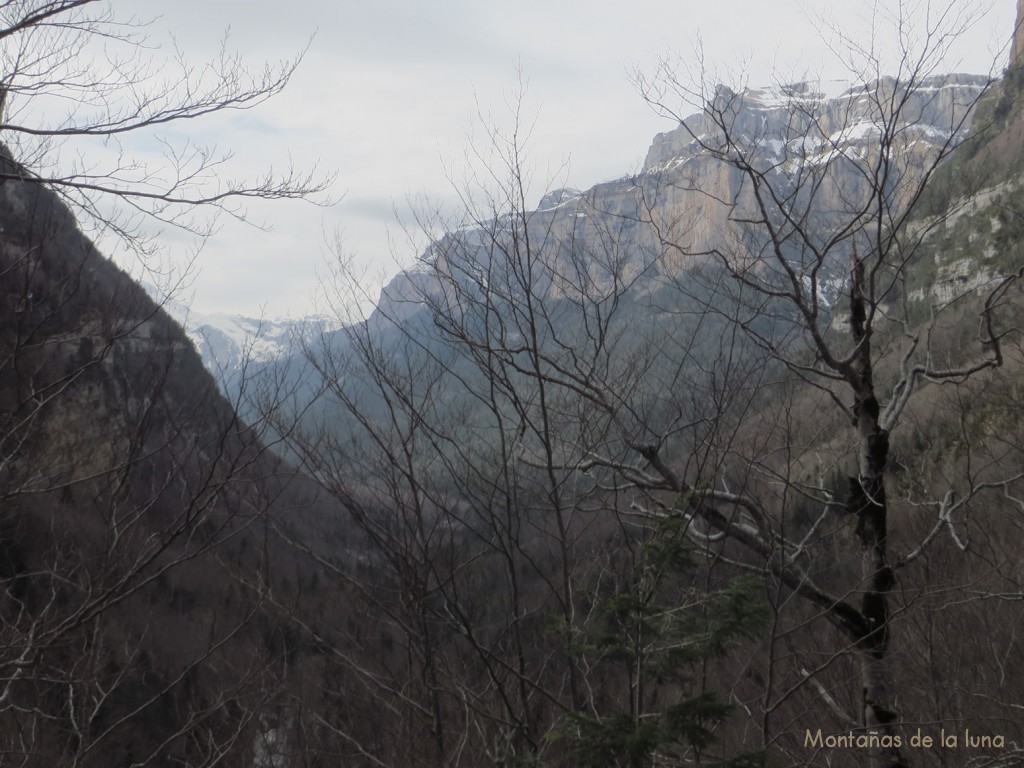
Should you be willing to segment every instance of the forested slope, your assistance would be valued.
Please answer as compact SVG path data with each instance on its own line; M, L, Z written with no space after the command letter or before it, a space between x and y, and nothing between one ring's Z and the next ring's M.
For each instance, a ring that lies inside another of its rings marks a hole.
M391 283L372 317L308 348L304 379L321 392L303 429L284 417L275 424L307 471L347 507L368 538L367 575L354 584L386 653L355 658L368 700L398 715L376 723L390 735L365 737L353 721L346 735L376 759L398 764L710 765L729 760L817 765L1014 765L1020 760L1018 704L1024 683L1010 659L1018 655L1021 587L1020 270L1016 174L986 187L971 158L1010 157L1020 109L1011 77L1001 84L910 71L824 100L812 86L749 93L709 88L701 115L680 121L682 155L654 163L642 175L580 193L559 191L538 211L526 209L515 137L497 136L510 184L442 231L416 270ZM910 743L919 728L931 744Z
M4 153L0 200L0 280L4 317L0 332L0 648L0 764L14 766L253 765L261 741L289 697L291 637L277 602L295 594L296 570L308 580L315 572L267 537L272 525L300 527L318 495L261 444L259 426L241 423L178 326L138 286L91 245L57 195L33 179ZM328 544L343 557L349 544L336 524Z
M55 195L29 178L0 184L0 266L8 321L0 328L0 580L0 763L16 765L296 766L1019 765L1021 753L1022 505L1020 176L1010 171L986 187L972 167L1021 151L1013 76L993 90L977 79L908 73L823 100L807 87L745 93L713 88L699 115L656 144L684 154L655 158L642 175L580 193L559 192L537 211L524 209L522 167L510 158L511 186L442 232L415 270L393 282L371 318L307 345L306 356L237 392L244 422L217 392L180 328L87 242ZM268 443L301 468L302 476L269 453ZM963 144L976 97L974 139Z

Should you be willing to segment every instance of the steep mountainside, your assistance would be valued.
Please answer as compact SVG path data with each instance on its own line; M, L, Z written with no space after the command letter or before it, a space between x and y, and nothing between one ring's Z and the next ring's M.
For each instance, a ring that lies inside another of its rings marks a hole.
M67 207L44 185L9 178L0 184L0 494L0 763L13 766L216 765L253 768L260 740L275 723L271 703L286 696L292 681L281 654L298 652L283 640L282 617L272 601L294 593L295 582L283 585L276 568L309 576L316 568L300 565L288 548L267 537L270 530L304 531L319 503L311 486L267 452L257 427L243 424L220 394L182 329L82 235ZM337 518L326 512L316 539L344 558L347 544ZM21 170L2 149L3 174L18 175Z
M750 203L751 190L740 175L713 158L723 139L711 115L725 119L739 138L738 148L769 177L800 176L800 169L826 169L815 205L826 211L865 192L863 175L850 159L862 160L879 145L881 129L888 131L892 153L919 158L921 162L965 138L971 126L970 107L990 84L987 77L968 75L936 76L920 83L909 95L898 126L881 126L871 114L879 102L894 97L895 82L889 79L858 87L836 82L799 84L734 92L720 85L708 106L710 113L691 114L675 129L654 137L641 174L599 184L588 190L561 189L548 192L534 210L513 212L508 219L491 220L488 209L468 213L467 219L451 229L421 256L424 266L396 276L384 290L366 327L384 335L423 311L427 303L445 302L448 294L435 275L444 270L455 281L476 279L472 273L460 276L458 267L434 269L434 265L449 260L469 259L486 264L501 257L501 240L525 220L525 238L535 252L562 263L557 271L571 276L584 267L595 284L618 279L638 282L633 293L657 291L692 267L711 262L714 249L733 247L722 239L729 220ZM830 265L817 274L824 303L836 300L848 276ZM328 333L327 347L346 348L348 333L341 331ZM552 280L545 288L550 299L564 295L565 287ZM589 267L572 263L578 253L592 254ZM686 240L686 251L665 244ZM299 370L284 357L279 368Z
M367 323L327 332L308 366L279 356L283 334L251 349L264 368L243 420L222 397L185 331L90 244L55 194L27 180L0 183L0 502L0 766L251 768L730 765L863 766L869 751L837 740L893 728L984 735L986 746L909 752L913 765L970 764L1007 768L1021 763L1022 644L1021 473L1024 450L1020 332L1020 174L1009 172L996 188L961 187L1002 146L1024 155L1012 76L978 108L982 126L922 196L909 201L900 194L968 128L966 107L987 83L960 75L919 83L896 123L868 119L869 108L901 94L890 80L859 88L717 89L704 112L656 139L637 177L546 194L535 210L472 211L386 288ZM195 317L231 362L248 322ZM749 216L765 188L778 196L780 215ZM300 464L310 481L270 454L269 444ZM315 321L297 332L320 337Z
M410 716L386 720L387 737L351 721L347 739L387 765L760 765L760 757L736 753L763 748L769 765L961 765L965 753L905 746L916 728L985 735L966 759L991 768L1019 765L1024 734L1014 710L1024 688L1024 673L1005 664L1021 652L1021 426L1020 175L1009 168L996 188L968 170L984 159L1016 157L1019 108L1012 74L980 102L970 141L971 108L990 83L967 75L822 90L818 84L741 92L718 88L700 113L655 140L642 173L587 190L556 190L526 211L516 181L447 229L413 269L391 281L369 321L334 334L306 370L308 388L323 394L277 422L296 453L350 510L370 542L360 591L384 646L405 657L349 660L367 679L366 700ZM722 703L712 736L690 726L701 706ZM726 625L734 632L705 652Z
M626 275L656 282L710 258L693 256L731 245L722 241L729 219L751 204L751 190L740 174L714 159L725 140L714 119L724 120L731 128L730 139L752 164L771 177L800 176L801 169L828 168L817 203L818 208L838 210L862 193L865 184L860 170L847 159L862 159L877 149L883 129L890 135L890 151L925 162L931 155L965 139L970 129L970 108L990 83L984 76L957 75L928 78L907 94L899 127L878 124L876 104L896 97L896 84L891 78L859 87L841 83L805 83L735 92L719 85L706 111L686 117L678 128L655 137L640 175L600 184L585 192L562 190L547 194L535 211L521 212L528 222L527 231L536 250L574 249L594 253L618 249L616 259ZM474 219L450 234L423 256L429 262L448 250L485 249L507 222ZM383 308L393 312L397 295L403 297L402 315L411 313L408 282L423 283L423 277L399 276L382 295ZM686 253L665 247L665 242L686 239ZM839 276L823 275L825 281Z
M248 316L198 312L183 302L162 296L160 291L152 285L143 285L147 292L162 309L181 326L199 354L204 365L228 392L236 388L236 379L247 365L257 368L287 356L302 345L318 338L321 334L338 330L336 323L330 319L318 317L290 318L252 318Z

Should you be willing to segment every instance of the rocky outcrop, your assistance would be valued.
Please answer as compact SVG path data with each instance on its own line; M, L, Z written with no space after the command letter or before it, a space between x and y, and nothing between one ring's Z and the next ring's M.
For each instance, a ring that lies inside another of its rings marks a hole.
M540 211L556 208L581 196L582 192L576 189L567 187L553 190L544 195L536 208Z
M807 189L813 187L814 201L807 212L820 217L824 232L836 221L835 212L854 210L867 204L872 191L872 165L884 142L891 153L901 157L903 188L914 189L918 185L911 177L930 165L937 152L967 136L970 110L990 81L984 76L952 75L927 79L907 91L892 78L853 87L840 83L808 83L735 92L720 85L707 111L686 118L678 128L656 137L647 155L643 176L646 185L660 191L647 196L658 201L651 214L662 232L685 239L689 252L704 252L716 247L732 247L722 237L737 228L729 223L754 211L752 192L734 166L717 159L723 150L743 159L783 190L795 178ZM896 125L885 118L889 104L905 99ZM727 146L720 124L728 125L732 146ZM892 200L897 207L908 201ZM678 262L673 269L688 266Z
M249 723L239 708L211 713L210 701L268 700L271 688L230 671L236 661L252 671L277 665L258 628L273 623L267 610L257 615L244 582L270 567L255 563L285 555L272 543L273 555L251 555L267 547L266 533L257 534L253 523L285 508L313 507L293 496L289 469L268 454L256 431L239 421L181 329L129 277L95 249L57 193L33 179L0 148L0 300L0 596L0 667L20 670L7 678L0 715L0 749L4 764L81 766L203 764L202 744L214 733L236 734L236 764L243 765Z
M421 269L411 269L401 273L391 280L381 291L374 313L376 320L371 319L372 324L386 320L387 323L402 323L418 312L424 301L437 301L442 299L443 292L429 272Z
M529 241L534 256L558 262L553 272L567 280L553 279L545 289L552 298L569 293L582 279L596 290L616 279L657 280L672 277L702 261L713 248L734 247L735 223L753 205L749 186L736 166L720 161L721 150L742 154L746 161L784 187L788 178L815 176L813 211L826 231L834 211L854 209L871 190L864 174L880 150L883 131L890 149L911 174L966 135L971 108L990 81L985 76L951 75L919 81L907 92L892 78L857 86L836 82L803 83L737 92L719 85L706 111L686 117L677 128L655 136L640 174L599 184L584 192L562 188L545 195L535 211L526 213ZM455 229L432 246L422 259L461 280L456 262L475 262L482 269L505 250L513 223L508 219ZM381 308L394 318L410 317L424 297L441 295L425 273L399 275L381 295ZM884 124L888 105L895 98L905 98L898 125ZM733 144L727 148L718 120L727 123ZM835 282L832 275L818 274L825 284Z
M1009 63L1010 67L1018 67L1024 64L1024 0L1018 0L1017 5L1017 15L1012 40L1011 53Z
M840 147L854 154L878 144L879 130L878 104L887 102L901 86L892 78L885 78L872 84L854 85L838 81L820 81L745 90L738 93L724 86L717 87L709 108L729 121L732 135L740 138L756 160L798 163L818 163L828 161ZM980 92L989 84L986 76L955 74L926 79L904 93L908 99L903 111L903 122L925 142L945 141L960 124ZM722 139L714 120L706 112L688 116L675 130L656 135L643 165L645 173L669 170L707 154Z

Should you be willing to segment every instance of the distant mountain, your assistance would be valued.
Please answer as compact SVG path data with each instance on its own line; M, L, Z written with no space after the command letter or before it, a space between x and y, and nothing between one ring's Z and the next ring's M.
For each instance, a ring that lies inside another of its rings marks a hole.
M259 367L295 354L303 344L313 342L322 334L337 331L340 327L337 321L325 317L309 316L301 318L258 318L222 313L203 313L178 300L165 297L160 290L151 284L143 283L144 290L158 303L166 313L180 324L200 356L205 367L222 383L234 381L246 366Z
M5 671L0 698L0 751L3 765L209 765L207 749L236 752L236 765L257 766L253 746L274 728L264 704L288 685L281 659L280 618L260 590L295 591L269 569L280 562L308 583L317 568L268 535L271 524L292 531L316 518L326 528L304 538L344 552L343 528L318 500L313 486L268 451L260 425L243 423L219 390L179 325L86 238L58 194L33 178L0 146L0 435L0 664Z
M681 119L679 127L654 137L641 173L598 184L585 191L567 188L547 192L534 210L524 212L531 247L563 262L562 272L572 273L572 253L598 253L612 249L624 275L636 277L652 291L659 281L678 277L698 261L692 254L720 247L729 216L750 202L750 192L739 173L711 157L723 140L710 115L700 112ZM969 110L990 83L988 76L956 74L926 78L906 94L902 126L879 126L872 119L872 100L892 98L900 86L891 77L860 85L837 81L809 82L734 91L722 85L715 90L709 109L728 120L749 162L777 179L804 167L827 168L827 190L817 190L819 208L828 210L827 194L834 194L836 210L865 182L853 162L879 146L879 131L892 132L892 150L925 160L940 148L963 141L971 126ZM471 260L486 265L501 249L493 246L502 229L512 230L509 221L470 218L470 222L449 232L429 247L420 260L426 264L473 253ZM443 291L427 269L416 268L396 276L382 293L371 327L412 318L424 297L443 298ZM817 276L825 303L836 299L844 286L845 275L822 272ZM664 243L678 240L685 230L686 251L664 247ZM821 221L824 232L830 223Z
M344 377L345 362L376 349L381 361L418 368L443 359L461 376L476 376L469 361L451 357L444 329L436 327L432 306L442 314L477 313L489 301L508 307L510 327L487 332L509 334L505 341L514 346L513 320L528 297L517 294L529 280L532 300L545 302L545 321L568 337L586 338L587 328L575 328L580 285L594 297L628 283L630 287L609 309L624 319L621 343L630 344L657 326L663 335L686 334L687 299L696 311L710 297L700 295L700 282L685 277L694 267L717 268L711 249L731 247L723 239L736 230L731 219L752 196L740 173L713 156L724 138L708 113L686 116L677 128L654 137L641 173L581 189L561 188L547 192L531 211L468 211L465 222L448 230L425 250L416 266L395 276L383 289L367 322L344 329L331 328L315 318L289 325L191 314L170 306L213 369L236 370L247 342L273 379L293 391L318 379L294 354L285 354L289 339L317 340L311 349L338 363L331 380ZM818 171L823 182L815 191L816 229L824 238L836 223L827 216L832 206L841 211L863 183L864 155L879 147L879 130L892 132L894 149L925 162L930 155L962 140L970 124L968 109L989 84L987 76L956 75L926 79L906 94L903 126L879 126L872 121L872 99L888 99L898 89L891 77L865 86L838 82L808 83L734 91L719 85L708 110L726 116L746 157L780 187L802 169ZM823 314L846 311L837 304L847 288L850 254L842 250L814 273ZM361 391L352 396L360 403L361 417L384 412L379 392ZM316 406L306 413L312 423L349 418ZM525 275L530 259L545 265L543 277ZM440 391L438 401L455 408L454 387ZM768 324L767 314L750 322ZM686 240L686 249L671 245Z
M880 127L873 116L872 99L893 95L899 86L894 78L886 77L872 83L854 84L843 81L816 81L747 89L736 92L723 85L716 89L711 109L729 117L734 135L745 138L745 147L755 158L770 162L788 163L790 169L802 164L823 164L846 154L858 155L878 145ZM913 143L920 142L922 147L948 141L969 108L991 81L987 76L965 74L939 75L924 79L905 95L908 100L904 129ZM703 112L684 118L680 127L656 136L648 152L643 173L661 172L688 163L707 154L701 140L713 146L719 139L713 121ZM966 137L969 124L959 126L961 137ZM813 117L814 127L808 132L809 117Z
M619 309L647 322L672 322L665 311L655 309L658 291L711 258L693 255L725 245L721 239L730 229L728 218L750 201L750 192L739 173L712 157L722 138L709 114L697 113L683 118L677 128L654 136L641 171L582 190L566 187L545 192L534 209L515 213L526 221L526 238L535 256L558 265L554 272L579 280L583 271L596 287L615 279L632 280L635 306ZM375 308L363 327L343 329L320 318L274 321L196 313L171 301L167 310L184 325L208 368L226 380L228 393L248 351L251 373L263 368L295 387L304 377L297 341L301 339L341 360L364 331L384 348L409 343L407 332L426 350L436 346L428 305L450 302L452 286L441 285L439 273L467 285L479 282L481 268L506 269L508 253L503 244L522 222L493 215L493 211L467 212L466 222L450 229L427 248L417 265L396 275L382 290ZM830 194L838 211L864 181L856 164L879 145L879 126L872 121L872 99L890 99L898 87L891 77L859 85L839 81L809 82L736 91L719 85L708 108L727 117L748 159L777 181L800 168L823 170L827 189L817 189L817 209L828 211ZM925 79L907 94L904 125L887 127L894 135L892 149L926 161L930 154L964 139L971 126L969 109L991 81L985 76L956 74ZM836 259L815 274L823 308L831 307L844 292L848 273L845 259ZM567 287L552 280L541 299L563 299ZM832 226L825 216L819 224L823 234ZM686 250L665 245L686 239Z
M811 543L797 552L822 566L812 574L830 589L861 556L837 557L844 525L826 515L846 482L837 462L850 448L837 421L820 416L820 393L797 390L783 406L759 400L760 368L743 379L745 342L717 345L734 320L690 309L712 304L688 269L715 267L702 252L721 246L730 202L742 207L750 191L712 155L721 139L707 115L694 115L654 139L642 172L582 191L566 188L546 193L534 210L471 218L430 246L419 266L394 277L366 323L340 328L324 319L270 320L202 313L142 290L91 245L55 193L21 179L6 155L10 178L0 187L0 297L7 311L0 335L0 663L7 676L0 699L0 751L19 765L200 765L296 767L300 764L480 765L508 746L509 763L535 749L555 765L568 764L551 744L563 712L609 711L636 702L633 669L605 639L634 615L622 600L683 550L661 549L655 568L633 559L640 539L631 516L651 501L674 513L689 494L626 496L649 479L653 460L628 464L620 445L635 413L652 457L667 444L682 462L723 451L723 486L760 489L773 506L779 456L802 452L808 463L791 465L797 502L778 505ZM1013 722L1001 701L1020 701L1021 673L1005 664L1018 644L1020 575L1008 567L990 601L975 596L992 563L984 549L965 600L950 601L947 587L899 573L908 602L901 670L908 711L936 724L957 719L924 680L962 691L986 722ZM776 178L824 167L823 183L854 196L858 183L847 162L878 150L878 131L863 100L895 90L892 80L868 86L814 83L736 92L719 87L711 107L728 116L749 162ZM942 222L902 290L925 306L1019 263L1024 224L1013 205L1022 176L1021 124L1014 96L1005 123L970 162L998 161L1015 176L955 216L930 199ZM975 398L959 424L940 400L923 401L914 428L893 437L897 499L941 478L969 443L967 428L997 435L1016 474L1024 439L1003 414L1020 408L1013 379L1003 390ZM820 702L808 672L752 648L742 678L714 669L697 684L741 686L736 701L777 703L782 740ZM964 111L988 80L956 75L923 84L896 133L904 151L925 156L966 128ZM256 368L268 372L269 412L236 413L219 392ZM787 659L819 655L829 636L788 630L811 625L803 612L786 615ZM954 626L984 626L994 652L974 660L975 634L954 632L933 647L933 615ZM982 547L1007 542L1006 561L1016 565L1017 517L1001 528L973 528ZM294 441L292 453L320 485L298 476L265 447L277 439ZM840 268L816 275L829 314L846 285ZM651 676L650 704L677 696L682 680L660 678L674 661ZM289 364L306 342L331 354L320 372ZM594 417L605 391L622 398L621 419ZM974 317L967 340L936 326L951 356L973 344ZM845 640L830 662L859 701L859 679L841 666ZM810 431L776 451L773 443L806 414ZM926 531L935 523L919 506L905 516ZM720 375L732 377L720 403L707 397ZM722 726L725 743L759 731ZM743 330L786 317L761 311ZM697 544L715 541L680 515ZM665 246L681 231L689 239L686 251ZM609 461L625 482L602 484ZM683 580L672 614L693 595ZM939 511L938 528L965 525ZM328 395L290 412L302 395ZM778 610L792 611L789 591L781 594ZM775 669L793 675L773 690ZM955 166L955 180L968 176L968 162ZM783 389L771 380L765 401ZM636 625L652 616L645 601ZM565 681L579 675L579 695ZM319 489L336 499L327 510Z
M646 532L678 519L670 538L711 546L734 524L735 544L766 537L751 571L779 559L779 574L801 572L844 598L818 601L814 613L856 603L865 586L849 500L859 462L842 376L800 382L820 362L807 336L837 334L861 349L848 277L893 222L897 278L879 269L871 338L879 392L911 392L915 384L890 385L919 358L966 366L987 354L976 338L979 297L963 293L1020 267L1024 220L1015 204L1022 168L1003 189L977 192L958 157L965 151L1008 167L1024 143L1013 119L973 150L969 141L933 176L918 176L968 137L970 108L989 83L988 78L957 75L923 81L907 94L891 78L860 86L815 83L739 91L718 87L703 112L655 138L642 172L585 190L556 189L526 211L510 193L508 209L471 211L424 252L418 265L391 280L368 322L331 335L310 387L328 395L303 410L312 462L346 502L368 506L361 521L395 571L384 602L397 637L410 625L424 628L418 658L444 658L436 673L449 682L423 689L421 711L444 711L433 691L467 690L451 698L455 712L472 700L490 723L508 717L517 734L533 728L546 745L558 716L533 709L533 690L579 712L566 680L573 663L558 639L583 637L602 593L630 594L636 583L613 559L634 552L633 525ZM918 554L933 540L934 571L900 567L893 614L900 617L897 679L901 709L926 722L960 721L962 709L935 695L933 661L972 698L975 718L1002 723L1022 684L994 654L988 673L972 662L978 634L965 630L936 641L931 616L955 626L983 626L1006 651L1018 643L1015 618L970 624L966 612L993 610L976 596L984 574L995 573L1020 594L1018 527L995 526L980 502L970 520L943 516L962 466L973 447L984 469L1019 478L1019 346L1002 377L971 390L921 383L901 430L872 434L875 445L891 445L892 550ZM811 673L797 664L773 715L797 765L815 762L800 750L807 713L828 717ZM812 627L795 591L780 588L776 608L787 611L787 658L810 658L833 640ZM633 702L633 674L614 692L602 670L607 645L584 673L596 712L613 702ZM851 654L861 645L844 639L824 665L851 682L842 700L866 702ZM688 507L704 488L721 488L722 514L704 527ZM988 109L1019 114L1019 95L998 87L977 120L984 126ZM783 204L746 216L754 185L762 179ZM772 213L800 221L800 235L765 238ZM972 549L1006 543L994 558L959 559L970 529ZM874 105L901 104L902 121L884 124L871 118ZM729 543L707 548L708 561L736 563ZM775 266L790 280L742 290ZM469 730L459 720L449 727L461 756ZM946 578L961 580L971 598L951 600ZM746 511L730 505L737 488L757 501ZM676 494L672 472L692 479L692 493ZM784 300L802 289L816 300L796 308ZM860 600L870 638L876 600ZM928 178L936 199L912 198ZM940 550L937 537L948 526L955 544ZM836 765L864 765L861 755L843 755ZM410 697L404 687L393 699L402 709ZM867 190L883 203L860 205ZM772 700L740 692L735 701ZM1020 308L1006 305L1008 327ZM993 598L1008 591L990 581ZM479 691L502 691L488 703ZM782 369L779 349L794 364Z

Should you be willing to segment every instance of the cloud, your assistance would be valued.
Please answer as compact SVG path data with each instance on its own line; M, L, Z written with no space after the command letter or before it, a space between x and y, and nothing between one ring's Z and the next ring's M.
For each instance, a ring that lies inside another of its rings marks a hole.
M232 177L257 177L269 167L318 165L338 172L336 196L345 196L334 209L287 205L250 205L253 217L274 226L272 234L227 222L203 255L203 275L196 293L199 310L266 306L273 315L302 305L298 296L312 284L330 232L342 230L347 248L372 264L390 263L391 238L401 228L393 209L409 224L407 196L424 195L449 211L453 192L466 168L466 150L477 106L500 127L510 128L509 95L519 87L517 68L528 83L524 113L534 128L525 151L537 174L528 199L539 200L546 183L584 187L637 170L654 135L672 126L647 107L628 78L634 67L650 73L670 48L682 52L684 66L695 34L701 31L707 62L725 73L746 66L751 83L771 82L776 62L796 73L817 69L829 54L796 0L768 4L751 0L696 4L667 0L595 0L585 4L522 0L514 4L481 3L477 0L379 0L370 3L347 0L175 0L134 0L134 11L141 17L162 16L151 28L152 43L168 45L171 33L191 60L201 62L215 56L225 29L230 27L229 47L243 52L254 68L297 54L316 33L302 64L286 92L252 112L237 113L180 127L189 140L230 149L236 157L223 171ZM828 7L845 29L854 30L868 3L855 0ZM1013 8L999 6L995 27L1010 34ZM978 69L984 55L957 64L959 69ZM988 39L966 50L985 53ZM399 260L413 258L403 241Z

